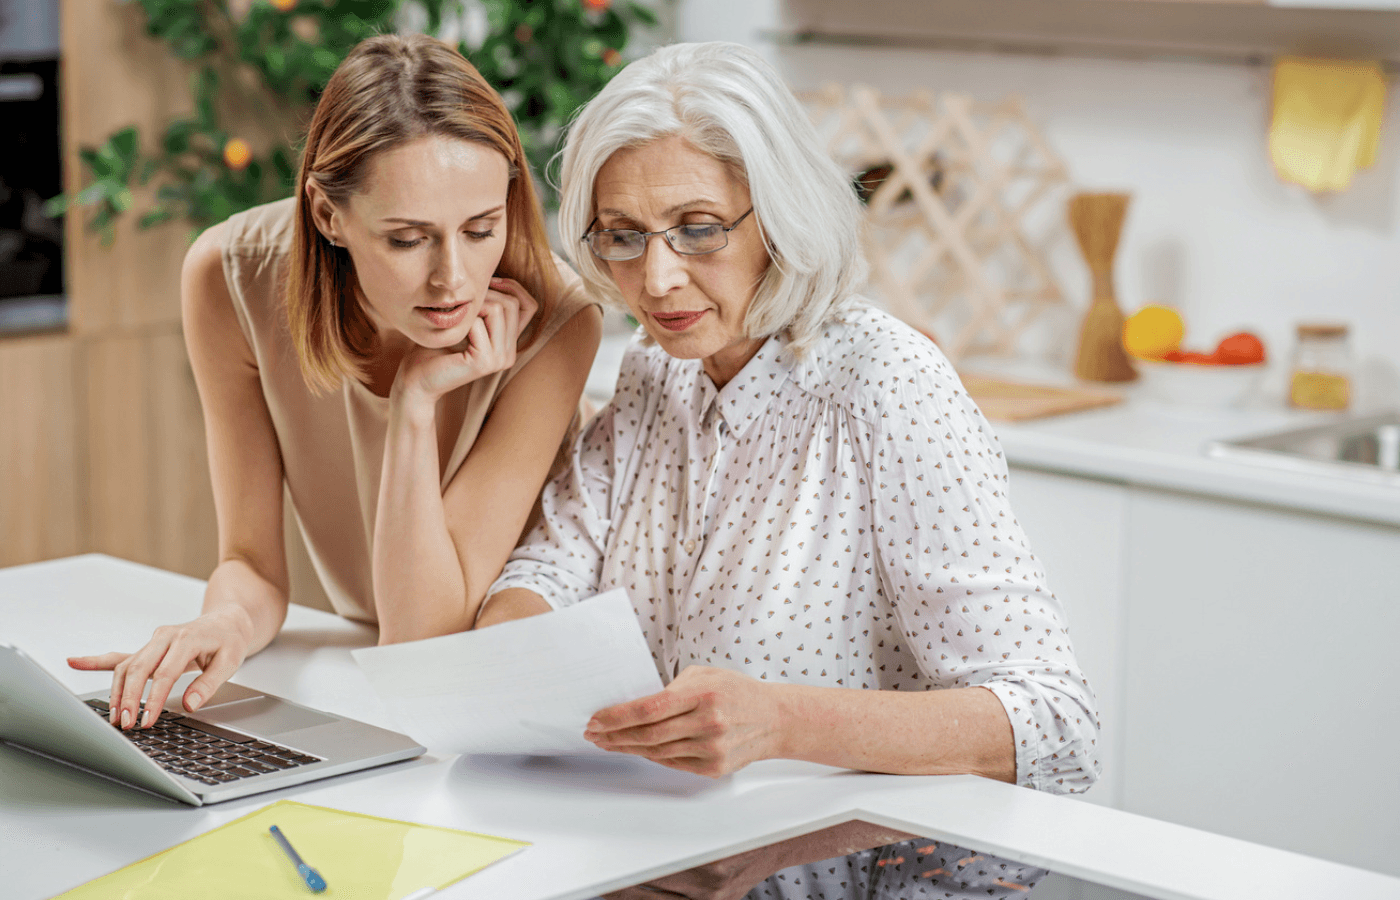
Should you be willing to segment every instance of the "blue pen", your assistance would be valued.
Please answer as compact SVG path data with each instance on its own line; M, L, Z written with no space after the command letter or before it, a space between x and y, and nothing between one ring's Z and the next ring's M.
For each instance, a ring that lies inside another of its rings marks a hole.
M310 890L317 893L324 892L327 888L327 884L319 873L304 862L277 826L273 825L269 830L289 858L296 867L298 872Z

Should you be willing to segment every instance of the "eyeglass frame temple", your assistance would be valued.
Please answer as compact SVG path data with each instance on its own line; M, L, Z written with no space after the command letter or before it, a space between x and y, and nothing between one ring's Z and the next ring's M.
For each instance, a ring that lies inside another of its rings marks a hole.
M581 242L587 243L591 235L597 233L609 233L621 231L631 231L640 235L645 243L651 236L665 235L672 229L684 227L684 225L677 225L669 228L651 232L642 232L635 229L612 229L586 230L585 234L579 238ZM727 235L741 224L755 210L752 206L729 226L720 225L721 230L726 236L726 244L711 251L705 251L699 254L687 254L675 248L667 237L667 244L676 252L685 255L705 255L723 249L727 244ZM589 224L589 228L598 221L596 216ZM636 256L631 259L639 258L642 254ZM590 252L595 252L590 245Z

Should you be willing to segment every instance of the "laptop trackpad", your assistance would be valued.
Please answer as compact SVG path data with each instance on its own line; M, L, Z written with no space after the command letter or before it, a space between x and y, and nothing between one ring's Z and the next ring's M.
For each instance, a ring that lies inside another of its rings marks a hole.
M334 718L294 706L278 699L262 696L256 698L226 703L201 713L198 718L216 724L225 725L249 734L270 736L303 728L335 722Z

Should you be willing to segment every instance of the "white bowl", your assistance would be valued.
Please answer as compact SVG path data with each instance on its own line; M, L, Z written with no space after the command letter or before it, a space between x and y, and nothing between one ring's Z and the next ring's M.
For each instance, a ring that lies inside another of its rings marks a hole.
M1267 363L1227 365L1133 359L1140 376L1137 393L1141 396L1172 404L1223 409L1241 406L1257 398Z

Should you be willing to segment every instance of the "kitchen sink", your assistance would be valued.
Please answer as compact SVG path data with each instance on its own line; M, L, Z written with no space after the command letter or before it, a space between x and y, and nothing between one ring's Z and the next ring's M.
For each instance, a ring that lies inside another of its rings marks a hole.
M1300 472L1334 475L1363 481L1400 487L1400 410L1364 417L1344 419L1326 424L1225 441L1212 442L1205 448L1208 455Z

